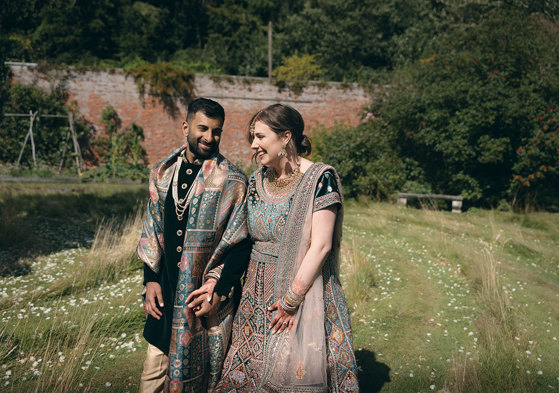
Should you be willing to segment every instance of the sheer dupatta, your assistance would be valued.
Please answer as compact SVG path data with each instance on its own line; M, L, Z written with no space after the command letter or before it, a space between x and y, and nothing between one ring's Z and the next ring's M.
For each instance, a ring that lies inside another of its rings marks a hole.
M264 365L260 391L279 392L302 392L355 391L357 382L355 374L356 365L352 349L351 329L345 299L338 280L339 268L339 256L343 216L343 198L336 218L332 249L297 312L296 321L290 332L272 335L265 350ZM334 173L341 198L341 185L336 172L333 168L322 163L315 163L307 170L295 195L283 234L278 262L278 278L274 286L274 302L281 298L291 285L311 242L312 219L315 203L315 192L319 179L326 169ZM333 305L335 313L345 320L343 324L349 328L336 330L336 339L343 343L350 357L340 372L339 367L338 350L331 345L332 328L326 326L327 314L326 304ZM327 286L333 283L339 287L337 295L332 299L333 290L327 291ZM347 383L345 374L349 368L351 382Z

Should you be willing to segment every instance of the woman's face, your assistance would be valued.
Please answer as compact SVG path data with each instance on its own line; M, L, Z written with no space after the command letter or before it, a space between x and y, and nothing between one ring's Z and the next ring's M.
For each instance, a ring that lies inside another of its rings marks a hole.
M264 123L260 121L256 121L254 125L254 138L251 147L256 153L261 164L267 166L274 166L278 164L281 158L277 155L281 151L285 144L281 137L273 131Z

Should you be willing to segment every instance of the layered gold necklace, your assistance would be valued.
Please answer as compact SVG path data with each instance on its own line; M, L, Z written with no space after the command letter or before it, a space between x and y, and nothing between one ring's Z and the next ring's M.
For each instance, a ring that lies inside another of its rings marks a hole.
M275 195L282 195L286 193L294 187L300 181L304 174L299 170L299 167L297 167L287 176L283 178L279 179L277 173L273 167L268 167L265 172L264 181L266 188L269 193Z
M177 160L172 180L172 196L174 201L176 214L179 221L182 221L185 212L193 196L194 192L194 184L192 184L187 194L184 198L178 198L178 181L180 169L183 162L188 163L183 150ZM189 168L188 171L192 171Z

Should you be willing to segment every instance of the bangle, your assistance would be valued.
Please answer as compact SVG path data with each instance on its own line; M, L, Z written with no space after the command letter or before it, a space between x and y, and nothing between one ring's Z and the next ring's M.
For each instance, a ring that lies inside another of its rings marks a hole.
M287 292L284 296L283 298L285 302L288 306L294 307L298 307L303 301L304 300L304 296L294 293L292 289L290 287Z
M280 300L280 304L281 306L287 313L292 314L297 310L298 306L292 306L285 303L284 298L281 298Z

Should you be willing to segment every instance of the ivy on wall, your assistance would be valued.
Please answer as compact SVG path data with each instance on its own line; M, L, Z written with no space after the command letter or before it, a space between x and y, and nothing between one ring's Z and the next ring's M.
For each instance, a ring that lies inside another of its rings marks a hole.
M190 72L184 70L177 66L172 62L158 62L153 64L145 63L126 70L127 74L134 77L136 83L142 99L145 97L146 92L150 95L159 99L162 104L169 115L176 117L179 111L177 105L177 100L186 105L194 98L194 75Z

